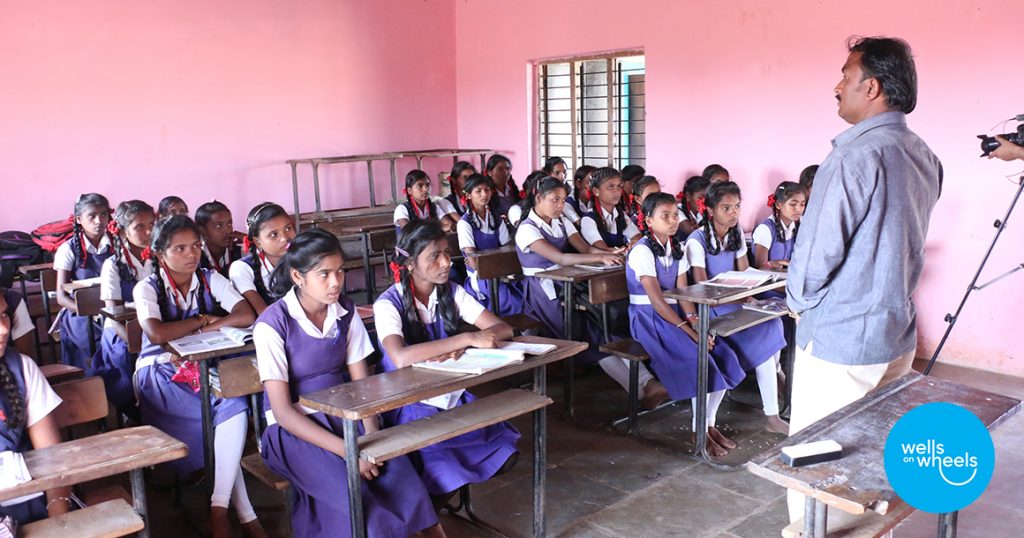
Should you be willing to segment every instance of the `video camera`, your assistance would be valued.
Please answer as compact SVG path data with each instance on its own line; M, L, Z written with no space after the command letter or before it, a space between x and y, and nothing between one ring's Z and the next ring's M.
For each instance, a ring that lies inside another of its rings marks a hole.
M980 135L976 135L981 141L980 146L983 152L981 157L985 157L1000 146L1000 142L996 140L994 136ZM1016 145L1024 146L1024 124L1017 126L1017 131L1013 133L1008 133L999 135ZM1024 114L1014 117L1018 121L1024 121Z

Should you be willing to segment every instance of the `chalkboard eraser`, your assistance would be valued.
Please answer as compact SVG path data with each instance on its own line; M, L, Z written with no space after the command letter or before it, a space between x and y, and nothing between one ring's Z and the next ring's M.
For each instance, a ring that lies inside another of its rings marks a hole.
M843 449L841 445L833 440L825 440L784 447L781 451L781 458L783 463L792 467L799 467L839 459L843 457Z

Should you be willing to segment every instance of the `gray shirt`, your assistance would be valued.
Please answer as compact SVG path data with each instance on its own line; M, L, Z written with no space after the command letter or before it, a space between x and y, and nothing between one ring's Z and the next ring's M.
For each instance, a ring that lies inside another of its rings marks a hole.
M787 281L787 300L791 309L802 315L797 327L797 345L804 347L813 340L813 355L833 363L852 365L882 364L891 361L916 348L916 313L912 300L924 263L924 249L930 214L941 192L942 168L938 159L918 136L907 128L903 112L885 112L860 122L833 139L833 149L817 171L811 198L801 222Z

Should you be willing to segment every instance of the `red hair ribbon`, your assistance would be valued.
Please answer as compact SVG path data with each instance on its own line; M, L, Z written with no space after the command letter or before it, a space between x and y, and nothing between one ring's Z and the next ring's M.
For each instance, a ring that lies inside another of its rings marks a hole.
M242 245L242 252L244 253L248 253L250 252L251 244L248 235L247 235L243 238Z
M402 195L408 197L408 190L407 188L403 188L401 192L402 192Z
M467 198L464 194L459 197L459 204L465 207L468 207L468 203Z
M680 192L676 194L676 198L677 202L681 202L683 201L685 196L683 191L680 191Z
M400 276L401 266L394 261L391 261L389 265L392 272L395 284L400 283Z
M638 206L637 213L637 225L640 231L645 233L646 227L645 216L641 207Z
M696 209L698 213L705 213L707 208L705 202L705 198L701 198L697 200L696 205Z
M117 221L114 219L108 220L107 231L110 235L117 235L119 231L119 227Z
M631 192L630 194L626 194L626 201L627 207L632 206L633 206L634 202L634 196Z
M73 213L68 215L70 216L67 218L67 222L72 223L74 223L75 219L75 215Z
M141 261L145 262L153 258L153 253L151 247L147 245L140 254Z
M767 207L771 208L775 208L774 207L776 203L776 197L774 193L770 195L769 196L767 202Z

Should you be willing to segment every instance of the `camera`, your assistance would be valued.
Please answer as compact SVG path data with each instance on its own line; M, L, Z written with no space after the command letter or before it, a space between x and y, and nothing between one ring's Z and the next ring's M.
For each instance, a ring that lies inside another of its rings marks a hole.
M981 135L976 135L981 141L980 146L983 152L981 157L986 157L993 151L999 147L1001 143L991 136ZM999 135L1014 144L1024 146L1024 123L1017 127L1016 133L1008 133ZM1020 120L1024 115L1016 117Z

